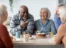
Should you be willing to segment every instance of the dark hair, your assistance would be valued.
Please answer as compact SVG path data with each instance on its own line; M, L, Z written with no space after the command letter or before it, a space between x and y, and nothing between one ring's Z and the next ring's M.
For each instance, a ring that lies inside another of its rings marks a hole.
M28 7L24 5L21 5L20 8L23 8L27 10L28 12Z

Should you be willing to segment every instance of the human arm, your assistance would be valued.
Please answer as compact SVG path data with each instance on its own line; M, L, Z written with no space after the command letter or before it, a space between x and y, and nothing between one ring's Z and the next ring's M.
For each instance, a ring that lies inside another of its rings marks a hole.
M34 30L34 20L30 20L27 22L29 22L27 26L27 29L25 31L29 34L33 34Z
M13 17L10 22L10 30L11 34L14 34L18 31L20 31L24 29L20 26L20 22L18 17L16 16L17 17Z

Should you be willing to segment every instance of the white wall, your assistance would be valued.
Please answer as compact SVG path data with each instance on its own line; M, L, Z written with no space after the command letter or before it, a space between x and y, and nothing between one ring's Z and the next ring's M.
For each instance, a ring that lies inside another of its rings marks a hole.
M8 8L9 17L10 15L11 17L18 12L19 8L21 5L25 5L29 8L29 12L34 16L35 20L39 19L40 18L39 14L40 8L44 7L48 7L50 9L51 13L51 18L53 19L54 14L56 6L58 5L58 0L14 0L13 9L13 13L11 13L9 4L9 0L0 0L0 4L5 4Z
M14 6L13 11L14 9L14 15L17 11L18 13L19 8L21 5L25 5L29 8L29 12L34 16L35 20L40 18L39 14L40 8L44 7L48 7L50 9L51 13L51 18L53 19L54 14L56 6L58 5L58 0L14 0Z
M0 4L3 4L7 6L8 14L8 16L12 16L13 15L11 11L10 10L9 0L0 0Z

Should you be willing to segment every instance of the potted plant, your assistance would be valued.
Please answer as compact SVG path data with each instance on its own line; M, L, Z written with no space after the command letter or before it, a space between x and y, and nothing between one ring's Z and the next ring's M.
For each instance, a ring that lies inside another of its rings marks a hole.
M13 0L9 0L10 8L11 12L13 12Z

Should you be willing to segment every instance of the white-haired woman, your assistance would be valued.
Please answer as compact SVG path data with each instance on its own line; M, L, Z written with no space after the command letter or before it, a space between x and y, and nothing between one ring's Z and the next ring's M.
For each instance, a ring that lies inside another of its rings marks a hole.
M0 5L0 48L13 48L12 40L11 39L8 33L7 28L2 24L7 20L8 12L7 14L7 9L5 5Z
M48 34L50 33L48 32L54 32L52 33L56 34L56 29L53 21L49 19L51 15L49 9L47 8L41 8L40 11L40 19L35 21L35 31L37 31L37 30L43 33Z
M66 48L66 10L66 6L62 6L61 8L60 6L59 12L60 18L63 23L64 21L64 24L61 24L59 28L56 36L55 39L56 44L58 44L63 43L65 46L65 48Z

